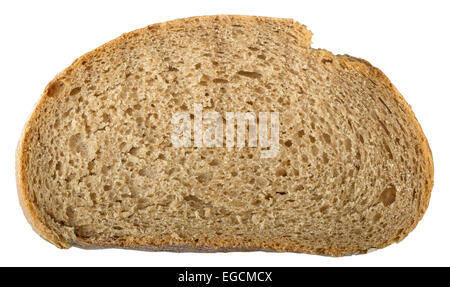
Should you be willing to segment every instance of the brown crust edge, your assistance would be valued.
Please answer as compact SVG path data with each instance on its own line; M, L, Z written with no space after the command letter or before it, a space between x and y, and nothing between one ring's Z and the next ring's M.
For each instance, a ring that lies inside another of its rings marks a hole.
M229 246L229 242L217 242L209 246L202 245L194 246L173 244L170 240L163 243L152 243L134 239L118 242L112 242L102 245L98 245L81 238L77 238L73 241L64 240L39 220L37 213L30 199L26 186L26 179L24 175L25 168L23 159L24 151L29 148L26 144L31 126L36 119L38 114L48 97L50 86L58 81L62 80L80 65L83 59L94 57L105 50L114 48L119 43L148 29L157 33L162 30L194 22L209 22L219 19L236 20L248 22L270 19L297 26L298 31L302 31L305 43L310 46L312 33L303 25L291 19L253 16L227 15L215 15L213 16L204 16L179 19L155 24L123 34L119 37L108 42L76 59L71 65L58 75L48 84L33 111L25 126L16 151L16 176L17 190L21 207L26 218L32 227L42 238L60 248L69 248L73 246L89 249L110 248L121 248L156 251L195 252L220 252L243 251L270 251L293 252L338 256L361 253L366 253L372 250L343 250L330 247L319 252L317 250L295 246L280 246L261 242L254 244L259 247ZM400 93L381 70L371 65L368 61L347 55L335 55L328 51L322 50L348 65L351 68L364 74L374 76L393 89L395 99L404 109L421 140L421 146L426 164L428 177L425 193L421 195L419 206L419 213L414 223L398 237L375 248L380 249L393 243L403 240L417 225L423 216L428 206L434 181L434 171L432 154L427 140L419 123L409 105Z
M410 106L401 94L384 73L379 69L371 65L367 60L347 55L337 55L338 58L345 59L356 70L364 74L375 77L393 90L394 99L408 116L411 124L412 124L420 141L421 149L423 152L423 157L426 167L427 178L425 186L425 193L421 194L419 204L419 211L416 219L414 223L394 240L386 246L392 243L401 241L417 226L418 222L422 219L429 204L432 190L434 183L434 165L432 153L427 139L420 124Z
M39 100L24 127L16 149L15 164L16 183L19 202L26 220L28 221L34 231L44 239L49 242L60 248L69 248L71 245L58 239L58 235L51 231L44 223L40 221L36 210L33 205L26 186L27 181L24 176L25 170L25 165L23 160L24 150L29 147L25 144L30 128L31 123L35 120L39 107L43 104L47 90L53 81L51 81L47 86L43 94Z

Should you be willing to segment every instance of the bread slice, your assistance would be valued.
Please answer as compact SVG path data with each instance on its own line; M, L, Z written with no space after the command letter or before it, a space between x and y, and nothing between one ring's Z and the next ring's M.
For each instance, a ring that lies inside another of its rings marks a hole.
M310 47L312 34L306 27L289 19L242 16L205 16L178 20L152 25L126 34L82 56L49 83L26 126L18 147L16 167L18 191L23 210L31 225L42 237L60 248L80 247L120 247L152 250L203 251L263 250L300 252L338 256L365 252L400 241L415 227L427 208L433 183L433 163L428 143L410 107L384 74L364 60ZM195 105L201 105L203 112L215 111L225 118L226 112L270 112L279 114L279 151L272 157L261 157L266 147L249 145L250 134L242 147L211 147L190 145L177 147L172 142L174 114L186 112L193 118Z

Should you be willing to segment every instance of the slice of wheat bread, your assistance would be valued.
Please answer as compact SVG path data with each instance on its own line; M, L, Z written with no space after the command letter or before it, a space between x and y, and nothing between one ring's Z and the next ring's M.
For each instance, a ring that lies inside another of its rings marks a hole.
M153 250L196 251L266 250L302 252L337 256L364 252L400 241L415 227L427 208L433 183L433 163L428 143L410 107L384 74L364 60L310 48L312 34L302 25L289 19L243 16L206 16L178 20L152 25L126 34L82 56L49 83L25 127L17 152L16 167L19 198L28 221L43 238L59 247L124 247ZM217 147L175 147L171 141L172 126L171 117L178 112L192 113L195 104L200 104L205 111L215 111L224 117L226 112L279 112L279 152L274 158L261 158L262 147L223 148Z

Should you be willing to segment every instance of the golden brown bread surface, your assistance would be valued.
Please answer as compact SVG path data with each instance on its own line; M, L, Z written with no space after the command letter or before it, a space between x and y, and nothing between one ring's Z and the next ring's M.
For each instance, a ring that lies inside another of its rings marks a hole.
M410 107L384 74L364 60L310 48L312 34L303 25L288 19L242 16L206 16L178 20L152 25L126 34L82 56L48 84L24 130L17 152L16 169L19 198L28 221L43 238L59 247L128 247L153 250L198 251L265 250L300 252L338 256L364 252L400 241L415 227L427 208L433 183L433 163L428 143ZM172 129L171 118L177 112L192 112L195 104L202 104L204 111L215 111L224 116L226 112L279 112L279 152L274 158L261 158L261 147L238 148L176 147L170 142Z

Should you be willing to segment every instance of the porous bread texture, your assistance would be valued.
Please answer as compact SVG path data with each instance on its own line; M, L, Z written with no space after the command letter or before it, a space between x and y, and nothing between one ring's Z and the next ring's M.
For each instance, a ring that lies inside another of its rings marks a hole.
M364 252L400 241L415 227L427 208L433 183L432 156L425 137L409 106L383 73L363 60L310 48L312 34L302 25L289 19L243 16L208 16L184 19L153 25L125 34L81 57L49 83L25 128L17 153L17 178L19 195L24 212L33 227L42 237L61 248L67 248L73 245L88 247L127 247L183 251L271 250L300 252L338 256ZM195 103L203 105L204 111L233 112L280 112L280 151L276 158L260 159L260 147L239 149L215 148L174 148L171 143L171 116L178 111L192 111Z

